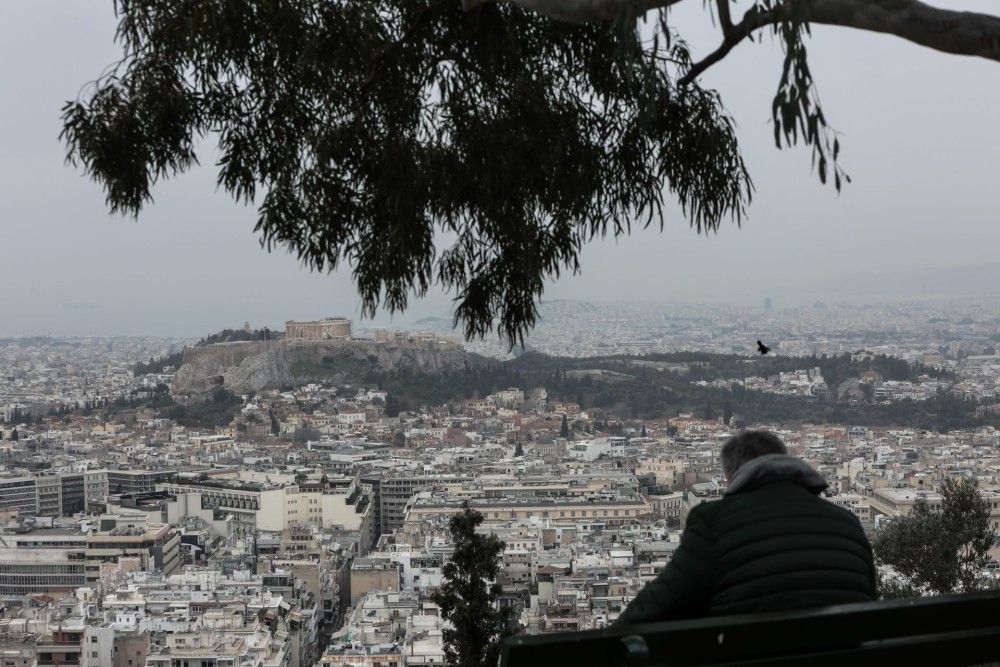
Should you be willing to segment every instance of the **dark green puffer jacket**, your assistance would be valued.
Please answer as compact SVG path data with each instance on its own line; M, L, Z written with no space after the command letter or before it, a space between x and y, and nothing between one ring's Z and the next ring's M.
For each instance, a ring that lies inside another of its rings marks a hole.
M641 591L619 618L615 625L632 624L716 615L795 609L874 600L876 592L872 550L855 515L817 496L827 485L819 473L795 457L771 454L751 460L739 469L722 500L697 505L689 514L680 545L666 568Z

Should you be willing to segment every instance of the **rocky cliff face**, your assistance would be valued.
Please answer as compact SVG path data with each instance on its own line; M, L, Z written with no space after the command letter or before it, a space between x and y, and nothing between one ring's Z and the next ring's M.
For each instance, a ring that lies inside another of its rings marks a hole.
M435 373L462 369L469 357L460 346L435 342L407 343L377 343L370 341L318 341L283 340L266 343L230 343L186 350L183 364L178 371L172 387L172 394L189 396L202 394L221 388L240 394L323 381L346 382L360 380L370 371L389 372L404 369Z

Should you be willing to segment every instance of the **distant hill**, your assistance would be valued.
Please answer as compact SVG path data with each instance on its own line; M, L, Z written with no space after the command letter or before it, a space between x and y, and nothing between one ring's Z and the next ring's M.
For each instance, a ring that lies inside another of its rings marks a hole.
M754 424L847 424L876 427L898 426L944 431L1000 424L998 416L976 416L977 403L946 392L925 400L883 404L865 400L842 400L834 390L817 397L760 392L735 385L728 388L709 384L712 380L753 376L769 377L782 372L819 367L829 386L835 388L847 378L858 378L870 370L886 380L914 380L925 373L953 380L948 373L886 356L854 361L850 354L830 356L747 358L743 355L684 352L644 355L577 358L555 357L530 351L509 361L486 360L449 372L370 372L368 381L387 391L400 411L482 396L513 386L526 392L544 386L550 399L578 404L598 422L612 421L637 422L668 417L687 411L702 419L730 418L733 428Z

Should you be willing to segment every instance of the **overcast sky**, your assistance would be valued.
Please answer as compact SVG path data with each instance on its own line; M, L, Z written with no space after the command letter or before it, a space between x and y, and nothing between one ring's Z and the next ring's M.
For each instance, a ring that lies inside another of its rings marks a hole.
M598 242L584 252L582 275L565 277L548 288L547 298L752 302L771 295L779 305L808 291L820 297L828 285L832 297L855 276L1000 262L997 193L1000 153L1000 63L942 55L893 38L843 29L816 27L808 49L828 119L842 134L842 159L854 181L839 197L811 174L807 150L775 150L768 114L782 59L779 47L770 41L742 46L703 78L718 90L739 122L742 146L757 188L750 217L741 229L726 224L717 235L698 236L676 212L662 233L641 230L628 240ZM254 235L255 213L216 191L212 163L156 188L154 202L134 221L108 215L100 188L63 163L64 151L58 140L60 106L119 55L113 40L115 21L110 0L5 0L0 3L0 209L0 336L136 334L199 335L248 320L255 325L280 326L284 319L359 314L359 302L349 274L311 274L285 253L265 254ZM697 0L690 0L672 16L687 38L704 51L715 41ZM449 312L449 301L440 294L417 304L397 322ZM996 12L996 1L939 2L941 6Z

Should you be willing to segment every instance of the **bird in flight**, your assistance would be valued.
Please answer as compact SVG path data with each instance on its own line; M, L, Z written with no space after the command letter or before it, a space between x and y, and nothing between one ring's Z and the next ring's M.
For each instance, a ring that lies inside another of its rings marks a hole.
M757 346L758 350L761 355L767 355L771 350L771 348L765 345L759 340L757 340Z

